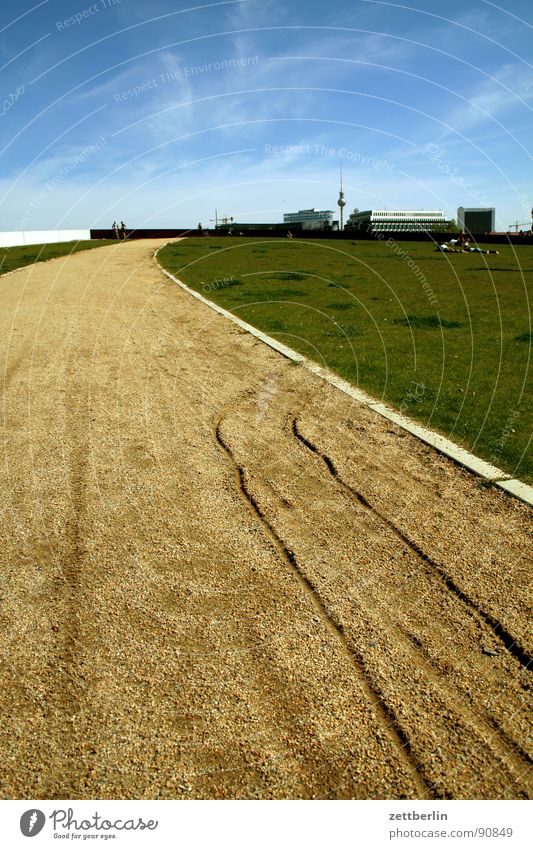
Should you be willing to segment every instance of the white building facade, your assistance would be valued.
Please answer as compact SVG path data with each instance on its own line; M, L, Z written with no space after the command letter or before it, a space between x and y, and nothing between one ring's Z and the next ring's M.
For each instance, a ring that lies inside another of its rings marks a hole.
M416 232L438 230L444 230L449 223L442 210L392 210L377 209L362 211L356 210L350 215L346 224L346 229L364 229L373 232L389 232L393 231L400 232Z

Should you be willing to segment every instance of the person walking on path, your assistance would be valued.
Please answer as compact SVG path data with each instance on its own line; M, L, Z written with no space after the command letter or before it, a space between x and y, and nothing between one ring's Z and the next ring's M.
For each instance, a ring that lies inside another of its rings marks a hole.
M112 226L113 234L113 238L119 239L119 232L118 225L116 221L114 221Z
M120 235L121 239L125 240L126 238L126 226L124 222L122 220L121 222L120 231Z

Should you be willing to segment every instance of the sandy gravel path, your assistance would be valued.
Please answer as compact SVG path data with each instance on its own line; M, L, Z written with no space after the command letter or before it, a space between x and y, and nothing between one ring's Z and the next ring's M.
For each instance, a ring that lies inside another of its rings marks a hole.
M2 711L0 748L1 798L522 798L531 793L530 636L528 629L528 508L504 493L481 488L475 478L213 313L163 277L152 259L157 241L117 245L31 267L0 278L0 368L2 451L0 478L0 676Z

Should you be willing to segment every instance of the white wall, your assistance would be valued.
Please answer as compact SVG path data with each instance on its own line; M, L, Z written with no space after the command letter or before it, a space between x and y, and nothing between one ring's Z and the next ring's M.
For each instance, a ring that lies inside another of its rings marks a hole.
M18 231L0 232L0 247L9 247L27 245L46 244L71 241L74 240L90 240L90 230L42 230L40 231Z

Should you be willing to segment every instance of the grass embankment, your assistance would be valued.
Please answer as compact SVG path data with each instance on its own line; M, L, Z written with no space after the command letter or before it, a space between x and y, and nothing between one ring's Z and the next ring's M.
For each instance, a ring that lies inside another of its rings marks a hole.
M435 253L430 242L341 242L242 238L190 238L165 247L158 256L164 266L187 284L235 314L409 415L436 429L513 475L533 482L533 459L528 449L531 427L531 400L527 396L531 351L530 296L533 267L533 247L498 246L499 255Z
M29 245L10 247L0 247L0 276L15 269L43 261L72 254L81 251L88 250L102 246L116 244L116 240L84 240L49 244Z

